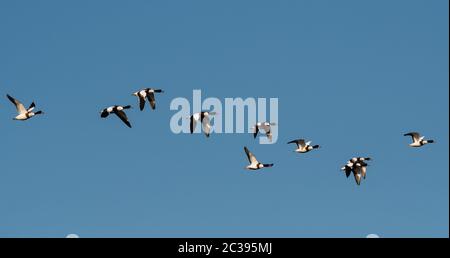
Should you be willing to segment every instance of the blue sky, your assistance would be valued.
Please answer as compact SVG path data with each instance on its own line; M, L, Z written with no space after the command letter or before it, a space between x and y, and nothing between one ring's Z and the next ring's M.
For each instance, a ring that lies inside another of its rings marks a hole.
M0 237L63 237L72 232L84 237L364 237L371 233L386 237L449 237L449 158L448 1L193 1L0 1L0 95L8 93L28 104L34 100L47 114L25 122L11 121L16 112L5 96L0 102L0 129L2 133L0 181ZM192 98L192 89L201 89L204 97L254 97L279 98L279 142L273 145L260 145L247 134L216 134L207 139L202 135L173 135L168 124L174 112L169 109L170 101L177 97ZM339 169L347 159L357 155L373 157L367 178L358 188L352 178L347 179ZM157 111L139 112L132 92L143 87L162 87L166 92L158 96ZM117 118L99 119L99 110L113 104L132 104L136 108L128 113L134 128L128 130ZM262 161L276 163L273 168L254 173L242 169L247 162L243 149L246 144ZM321 150L298 156L286 142L296 138L307 138L322 146ZM408 148L409 138L402 136L407 131L419 131L437 143L418 149Z

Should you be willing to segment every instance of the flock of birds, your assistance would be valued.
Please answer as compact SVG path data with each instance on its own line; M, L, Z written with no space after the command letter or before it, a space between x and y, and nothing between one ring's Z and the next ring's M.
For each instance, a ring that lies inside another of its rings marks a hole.
M357 185L360 185L362 179L366 178L368 163L371 159L370 157L352 157L341 169L347 177L353 174ZM190 119L190 133L193 134L199 121L202 125L202 129L207 138L210 136L211 129L210 118L217 114L214 112L203 111L201 112L192 114L188 119ZM18 114L13 120L25 121L37 115L45 114L43 111L34 111L36 106L34 102L27 108L18 100L7 94L7 98L15 105ZM155 93L163 93L164 91L160 89L146 88L131 94L138 98L140 111L143 111L148 100L152 110L155 110L156 106ZM132 126L124 110L132 108L131 105L122 106L120 105L116 105L103 109L100 113L100 118L107 118L110 114L114 114L127 126L131 128ZM245 168L249 170L257 170L271 167L275 164L260 163L253 154L247 147L243 147L250 164ZM294 152L303 154L319 148L319 145L312 145L311 142L304 139L298 139L288 142L288 144L296 143L296 148ZM265 122L259 122L252 127L254 139L262 130L270 142L272 139L271 127L276 125L275 123ZM434 140L427 140L417 132L411 132L403 135L412 137L412 143L408 146L415 147L421 147L430 143L434 143Z

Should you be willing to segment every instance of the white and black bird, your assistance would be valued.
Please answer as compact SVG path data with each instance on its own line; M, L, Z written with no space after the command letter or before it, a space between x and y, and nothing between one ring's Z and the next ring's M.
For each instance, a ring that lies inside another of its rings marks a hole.
M22 121L27 120L36 115L44 114L43 113L42 111L33 112L33 111L35 108L35 104L33 101L27 110L22 103L16 99L7 94L7 98L15 105L18 115L13 119L16 120L20 120Z
M361 174L364 179L366 178L366 173L368 164L365 162L372 160L370 157L354 157L348 161L350 162L348 163L357 164L355 165L361 168Z
M411 136L411 137L413 141L409 146L414 147L420 147L429 143L434 143L434 140L427 140L423 139L426 137L420 135L418 132L410 132L403 135L406 136Z
M251 170L258 170L264 168L272 167L275 164L264 164L259 162L253 154L249 151L247 147L244 147L245 152L250 163L247 167L246 165L246 169Z
M209 137L210 135L211 130L210 117L216 115L216 112L212 112L202 111L203 112L196 113L192 115L189 117L190 121L190 133L193 134L195 130L198 121L199 122L200 121L202 125L203 132L205 133L206 137Z
M276 124L277 123L263 122L257 122L255 126L251 127L253 128L253 134L254 138L256 138L258 134L261 129L264 130L264 131L266 135L270 142L271 140L272 142L272 137L271 126L275 126Z
M160 89L146 88L147 89L143 89L132 94L133 96L137 96L139 101L139 106L141 111L143 110L145 106L146 101L147 99L150 104L151 108L154 110L156 107L155 93L163 93L164 91Z
M361 181L361 180L366 178L367 166L369 165L365 162L371 160L371 158L369 157L355 157L348 160L347 164L342 167L341 170L345 172L347 178L353 173L357 185L360 185Z
M105 118L112 114L112 113L116 115L130 128L132 127L124 110L129 109L132 107L130 105L124 106L116 105L103 109L101 112L101 118Z
M295 143L297 146L297 150L296 148L295 152L300 153L306 153L314 149L317 149L321 147L318 145L311 145L311 141L305 142L305 140L303 139L298 139L288 142L288 144L290 144Z

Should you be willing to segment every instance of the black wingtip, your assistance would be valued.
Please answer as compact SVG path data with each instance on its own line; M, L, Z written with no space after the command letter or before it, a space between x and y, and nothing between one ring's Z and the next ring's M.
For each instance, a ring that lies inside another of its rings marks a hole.
M109 113L105 110L104 109L101 113L100 111L100 116L101 118L105 118L108 117Z
M15 101L15 99L11 96L8 94L6 94L7 97L10 101L14 103Z

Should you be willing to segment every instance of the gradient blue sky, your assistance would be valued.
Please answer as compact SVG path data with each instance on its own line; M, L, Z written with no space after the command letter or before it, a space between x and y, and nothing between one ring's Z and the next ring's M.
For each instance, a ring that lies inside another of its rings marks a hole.
M0 179L0 237L63 237L72 232L84 237L364 237L372 232L384 237L449 237L449 83L448 0L420 1L56 1L2 1L0 5L0 127L1 134ZM177 97L191 98L193 89L202 89L204 97L279 97L279 142L274 145L260 145L248 134L230 135L173 135L169 129L170 101ZM116 119L100 120L98 111L106 106L116 104L138 104L131 92L143 87L161 87L167 92L158 96L157 112L132 110L128 113L134 128L129 130ZM346 160L355 155L373 156L367 179L358 187L352 178L347 179L339 169ZM47 114L25 122L12 121L16 111L5 97L6 92L29 104L33 99ZM243 149L246 144L263 162L275 162L274 168L253 173L243 169L247 162ZM306 155L296 155L287 141L301 137L309 138L324 148ZM402 134L414 130L436 140L436 144L414 149L407 146L410 140Z

